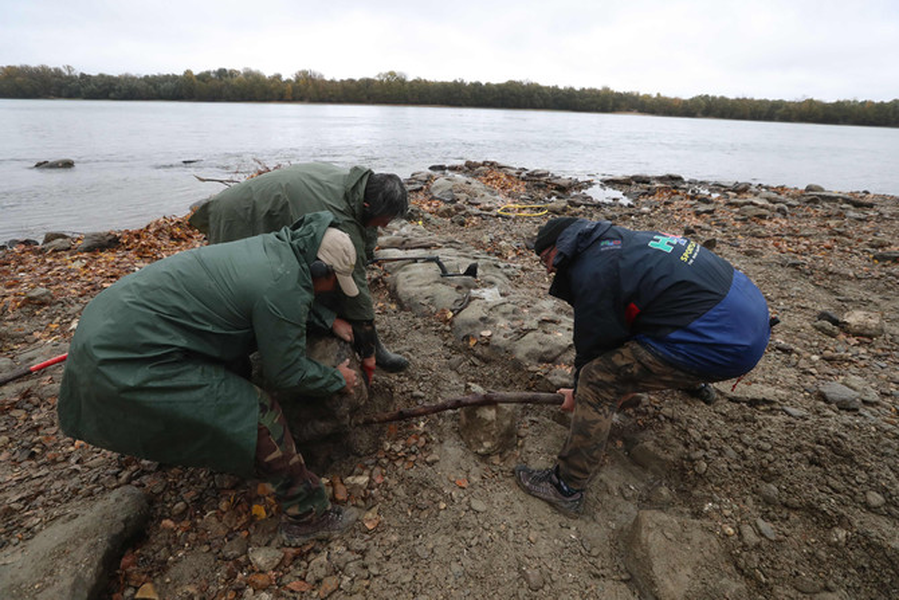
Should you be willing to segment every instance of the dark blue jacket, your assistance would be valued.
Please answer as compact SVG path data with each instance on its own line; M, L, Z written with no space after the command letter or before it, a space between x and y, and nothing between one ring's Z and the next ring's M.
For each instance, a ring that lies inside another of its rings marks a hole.
M594 222L580 219L564 230L556 241L557 254L554 263L558 271L549 292L574 307L574 338L577 368L630 340L635 340L671 364L710 381L728 379L745 374L758 363L767 345L770 333L768 308L763 295L747 277L724 260L699 244L682 237L653 231L633 231L604 221Z

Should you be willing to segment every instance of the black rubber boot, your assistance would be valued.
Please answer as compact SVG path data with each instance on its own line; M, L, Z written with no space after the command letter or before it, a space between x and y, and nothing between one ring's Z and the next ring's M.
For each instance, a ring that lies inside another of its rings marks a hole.
M405 370L409 365L409 360L401 355L389 351L384 346L379 337L375 340L375 355L376 365L387 372L397 372Z

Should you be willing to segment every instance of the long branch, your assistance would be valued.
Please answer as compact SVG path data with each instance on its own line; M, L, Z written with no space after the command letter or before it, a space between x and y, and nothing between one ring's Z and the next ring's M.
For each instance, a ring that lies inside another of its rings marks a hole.
M370 415L362 419L359 423L363 425L403 420L466 407L499 404L550 404L561 405L564 399L562 395L557 393L519 392L492 392L481 394L476 393L462 397L452 398L440 403Z

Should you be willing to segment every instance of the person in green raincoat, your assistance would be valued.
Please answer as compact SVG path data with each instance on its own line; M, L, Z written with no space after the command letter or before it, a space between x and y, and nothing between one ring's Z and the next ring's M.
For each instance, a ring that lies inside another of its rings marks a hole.
M306 329L315 296L338 288L349 298L359 294L352 275L358 256L349 235L332 227L336 219L328 212L306 214L290 228L229 243L193 249L165 258L117 281L91 301L84 310L70 346L58 401L59 422L64 433L99 447L163 463L209 468L247 478L255 476L272 484L284 514L280 532L285 543L293 545L343 532L355 521L356 512L331 505L319 477L305 468L277 401L227 366L258 349L266 377L275 388L292 388L304 395L327 396L354 388L357 378L346 362L333 369L306 357Z
M378 337L374 324L374 309L366 278L366 259L373 259L377 237L377 229L404 215L408 209L408 195L401 179L394 174L374 173L369 169L359 166L346 169L325 163L308 163L294 165L268 172L228 188L198 207L189 219L191 225L206 234L211 244L223 243L277 230L292 223L304 214L320 211L328 211L335 215L335 227L350 235L359 257L352 276L361 294L353 298L344 298L337 310L327 318L335 332L344 331L353 335L357 350L363 358L363 367L370 378L376 364L385 370L393 372L404 370L410 364L405 357L388 351Z

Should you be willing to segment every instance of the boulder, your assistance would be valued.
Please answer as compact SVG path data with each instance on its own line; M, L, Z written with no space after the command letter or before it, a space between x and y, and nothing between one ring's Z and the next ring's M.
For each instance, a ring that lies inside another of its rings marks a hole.
M362 415L394 409L392 397L385 395L378 396L371 394L361 370L361 365L352 345L329 334L322 335L311 333L307 335L307 356L332 368L349 359L349 366L356 372L357 384L352 393L338 392L328 397L316 397L304 396L293 390L273 390L266 385L264 376L256 361L255 383L268 390L282 408L290 430L303 457L313 470L320 470L340 458L367 454L376 451L381 441L382 428L374 426L360 426L356 424Z

